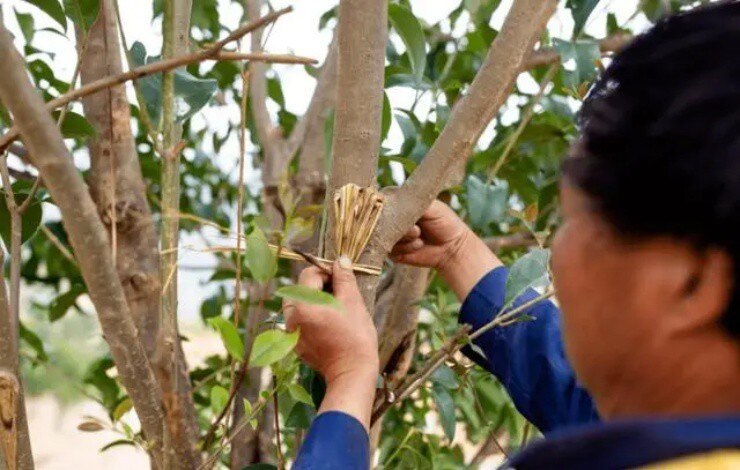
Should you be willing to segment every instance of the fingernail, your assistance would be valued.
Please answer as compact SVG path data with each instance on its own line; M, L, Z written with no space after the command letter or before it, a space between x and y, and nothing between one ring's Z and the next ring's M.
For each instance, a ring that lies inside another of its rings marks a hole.
M338 259L340 267L346 270L351 270L352 268L352 262L349 257L342 255L344 256L340 256L339 261Z

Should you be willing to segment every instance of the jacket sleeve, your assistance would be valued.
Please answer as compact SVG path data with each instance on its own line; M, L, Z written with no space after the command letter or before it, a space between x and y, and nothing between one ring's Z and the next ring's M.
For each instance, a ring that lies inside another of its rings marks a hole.
M295 470L366 470L370 468L369 439L364 426L355 418L345 413L337 411L330 411L319 414L313 422L300 449L293 468Z
M534 318L530 321L524 321L505 327L492 329L482 335L473 342L478 348L465 347L462 352L497 377L507 390L520 413L545 433L570 425L585 423L599 420L594 404L588 392L577 383L574 372L565 356L560 333L560 311L551 301L542 301L524 312ZM504 302L507 271L503 266L491 271L480 280L465 300L461 308L459 323L470 324L475 331L488 323L501 311ZM537 292L530 289L513 302L516 307L537 297Z

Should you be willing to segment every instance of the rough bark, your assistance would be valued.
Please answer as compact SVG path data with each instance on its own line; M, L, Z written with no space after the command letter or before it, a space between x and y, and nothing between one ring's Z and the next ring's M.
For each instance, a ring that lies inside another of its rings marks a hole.
M83 107L86 117L96 129L96 135L88 140L91 162L89 182L90 191L101 218L114 240L116 267L132 315L142 343L151 361L154 357L159 327L159 315L161 288L157 234L146 196L146 190L130 125L130 109L124 85L117 85L83 98ZM88 33L87 52L82 62L81 75L83 86L107 76L121 74L122 60L113 0L101 0L100 14ZM192 450L197 446L198 426L185 359L180 347L176 351L179 365L178 394L181 412L177 416L177 423L169 424L173 432L178 431L173 437ZM184 456L192 460L197 453L191 450ZM78 28L78 38L83 34Z
M62 137L40 96L29 81L22 58L14 47L9 33L3 26L0 30L0 73L4 78L0 83L0 98L13 115L32 162L44 179L47 188L61 212L64 225L79 262L82 273L123 384L129 393L147 439L152 443L156 460L160 461L161 456L156 450L162 442L162 427L163 417L160 390L144 348L140 342L111 256L107 233L97 213L97 209L65 145Z
M548 20L557 7L557 0L515 0L500 31L489 50L487 57L465 95L454 106L449 121L421 163L400 189L388 193L390 200L383 213L376 242L386 254L393 245L419 217L441 190L462 172L464 165L479 137L507 97L520 71L523 67Z
M364 187L377 185L376 177L380 140L385 51L387 39L387 2L383 0L342 0L339 5L337 103L335 114L332 148L332 164L327 193L330 197L337 189L350 182ZM378 277L363 275L358 278L363 299L369 311L373 311ZM386 257L371 244L360 260L364 264L379 265ZM335 258L332 236L332 218L329 210L329 228L327 232L326 257Z
M5 371L18 378L18 336L17 321L14 321L9 305L3 270L4 262L4 251L0 246L0 371ZM16 410L12 411L13 421L12 426L15 436L15 466L20 470L28 470L34 468L25 410L24 395L19 379L18 381L20 394ZM5 464L7 468L12 468L5 459L3 448L0 445L0 464ZM2 409L4 404L0 402L0 417L4 417L7 410ZM0 422L0 427L6 426L5 422ZM1 428L0 433L5 432Z

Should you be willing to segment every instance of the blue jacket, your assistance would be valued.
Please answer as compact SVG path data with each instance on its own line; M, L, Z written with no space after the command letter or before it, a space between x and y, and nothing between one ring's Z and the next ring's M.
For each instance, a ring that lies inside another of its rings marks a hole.
M498 378L506 388L518 410L545 434L547 439L537 442L510 458L504 467L521 469L560 468L575 469L620 469L646 465L718 449L740 449L740 416L601 423L591 397L579 384L564 354L559 325L560 312L551 301L536 304L527 313L535 319L503 328L494 328L474 341L485 356L467 347L463 352ZM369 442L364 427L354 418L339 411L320 414L313 422L297 458L294 469L367 469L370 465ZM474 288L462 305L460 321L477 329L489 322L503 307L507 269L497 268L488 273ZM537 293L530 289L515 302L520 304L536 297ZM740 465L739 453L733 463Z

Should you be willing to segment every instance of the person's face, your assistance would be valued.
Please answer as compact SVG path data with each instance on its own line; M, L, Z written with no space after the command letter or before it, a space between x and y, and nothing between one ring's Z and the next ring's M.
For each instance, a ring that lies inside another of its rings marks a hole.
M634 376L634 368L646 367L640 360L640 355L650 344L654 333L650 320L651 310L655 308L650 287L643 284L650 263L651 250L640 243L630 243L617 234L592 206L588 198L582 191L564 182L561 189L561 202L563 222L552 242L552 266L557 298L562 308L562 328L566 352L575 369L579 379L598 400L599 393L608 393L611 384Z

